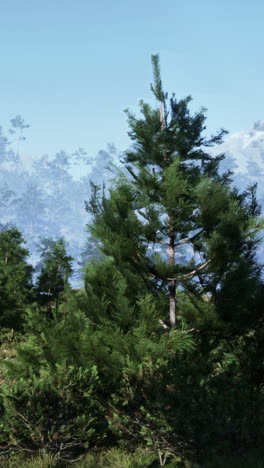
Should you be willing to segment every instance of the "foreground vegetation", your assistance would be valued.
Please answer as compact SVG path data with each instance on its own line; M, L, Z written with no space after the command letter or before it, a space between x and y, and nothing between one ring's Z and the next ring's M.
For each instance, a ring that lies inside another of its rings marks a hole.
M9 457L4 457L0 463L0 467L7 468L19 468L22 466L26 468L61 468L69 466L81 468L144 468L146 467L153 468L160 466L160 460L153 454L149 453L145 450L137 450L136 453L131 453L118 449L113 449L104 452L88 454L82 457L77 461L69 463L59 460L56 456L46 453L33 456L13 455ZM264 468L263 457L264 455L263 450L252 450L240 455L213 455L207 454L206 459L198 462L186 457L174 457L174 459L167 459L166 468L222 468L223 466L227 468Z
M167 94L163 92L158 57L152 56L154 83L151 90L160 104L156 110L141 101L142 118L138 119L128 111L129 131L135 146L126 153L124 160L125 170L119 172L107 197L102 188L92 184L93 196L85 208L94 216L89 232L99 245L100 254L85 267L85 288L74 292L69 285L72 257L68 256L63 239L42 241L42 262L36 284L32 283L32 269L25 261L27 254L21 235L15 227L3 226L0 235L1 334L0 445L5 465L52 466L102 466L135 467L176 466L180 467L235 466L261 466L260 449L264 433L264 375L263 368L264 348L263 311L264 283L255 256L258 243L256 235L263 226L254 185L241 194L231 183L230 172L219 176L218 165L223 156L212 157L203 149L220 142L224 131L208 140L202 137L205 119L203 111L191 117L188 108L189 98L177 101L173 95L168 112ZM28 458L40 453L39 458Z

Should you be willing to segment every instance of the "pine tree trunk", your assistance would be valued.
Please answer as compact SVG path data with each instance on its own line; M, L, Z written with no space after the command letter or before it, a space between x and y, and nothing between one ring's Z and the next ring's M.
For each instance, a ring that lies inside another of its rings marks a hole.
M176 281L172 280L169 284L169 315L171 328L176 327ZM169 264L173 267L175 263L175 246L174 244L175 238L173 226L171 226L171 219L168 214L168 223L170 235L169 258ZM164 114L163 103L164 102L160 101L160 116L161 130L163 131L165 126L164 119ZM163 154L164 164L167 160L166 152L166 148L164 146L163 150Z
M175 327L176 323L176 281L170 281L169 290L169 304L170 322L171 328Z
M49 299L47 305L47 313L49 317L51 314L51 308L50 293L50 288L49 288L48 293L49 295Z
M176 282L175 280L171 280L169 284L169 312L170 322L171 328L175 327L176 323ZM174 267L175 263L175 238L173 226L171 226L171 221L169 215L168 218L168 222L170 234L169 259L169 263L171 267Z

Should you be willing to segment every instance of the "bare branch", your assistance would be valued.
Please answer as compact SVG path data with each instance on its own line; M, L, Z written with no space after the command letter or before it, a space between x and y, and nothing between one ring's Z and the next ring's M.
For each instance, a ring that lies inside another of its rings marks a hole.
M163 244L161 245L165 245L169 247L171 245L169 243L159 240L154 241L157 243Z
M192 241L201 234L204 230L203 228L202 230L197 233L193 236L187 239L182 241L175 244L175 247L181 245L188 243Z
M179 280L183 279L188 278L195 275L197 272L205 268L207 265L211 263L211 260L209 260L202 265L196 269L191 272L181 276L182 277L178 277L178 281Z
M160 319L159 320L160 325L161 324L164 329L168 330L171 328L169 327Z
M162 277L156 274L156 272L150 271L148 265L146 265L146 263L139 253L136 254L139 259L147 269L148 270L148 274L158 279L168 281L180 281L180 280L194 276L197 272L203 269L209 264L211 263L211 260L206 261L206 262L199 267L192 271L188 273L181 276L171 278L169 277Z

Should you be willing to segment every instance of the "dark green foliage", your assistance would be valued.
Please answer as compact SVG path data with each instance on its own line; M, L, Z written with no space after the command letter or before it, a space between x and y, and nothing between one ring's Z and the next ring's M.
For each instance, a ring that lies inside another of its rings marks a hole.
M260 276L261 268L256 265L254 256L257 243L254 237L256 231L260 228L259 211L255 196L256 186L241 194L230 185L230 172L219 176L218 167L223 155L212 157L205 148L221 142L223 130L209 140L202 136L205 126L204 109L191 117L188 107L190 97L178 101L173 94L170 101L162 89L158 56L153 56L154 84L151 88L159 103L159 109L153 109L141 100L140 105L142 117L138 118L127 110L129 134L133 142L132 148L126 152L123 161L126 171L120 172L107 197L94 184L92 198L85 208L93 214L93 222L90 226L91 234L100 241L100 248L104 255L111 257L122 274L127 270L143 280L146 292L162 291L169 296L171 327L181 312L177 308L176 285L195 294L197 301L203 294L210 293L215 304L215 309L220 318L229 322L236 321L241 311L237 305L237 312L229 313L226 304L239 296L246 309L251 302ZM242 314L244 327L249 314L245 309ZM182 247L189 248L184 259L181 251ZM236 292L232 300L229 289ZM162 318L168 321L168 311ZM243 298L239 291L243 289ZM134 286L129 283L129 290Z
M133 450L139 444L148 446L163 458L167 452L174 456L190 452L202 453L204 449L234 450L238 447L258 444L263 434L263 417L260 409L264 400L259 391L259 386L250 381L249 374L250 363L244 363L248 347L258 340L257 336L250 336L242 342L228 342L218 337L200 335L194 330L185 329L166 331L159 324L159 311L151 295L139 298L136 305L137 311L125 299L127 289L120 287L123 278L117 280L118 304L113 294L112 301L107 304L111 291L104 286L106 294L90 300L85 291L81 291L69 297L67 303L60 305L58 316L48 320L36 306L27 310L27 324L28 336L25 342L17 348L18 358L7 362L8 370L6 385L2 388L3 414L2 436L11 437L12 443L31 448L45 448L56 453L62 448L61 457L72 456L74 448L80 450L90 447L112 445L120 441L129 450ZM130 316L130 324L123 321Z
M44 195L37 185L31 183L27 185L26 190L22 193L20 197L15 200L16 204L16 209L17 213L16 217L19 224L26 227L25 231L32 236L35 233L43 230L45 226L46 222L45 217L45 206Z
M5 182L3 186L1 187L0 192L0 206L1 218L5 220L8 224L10 221L10 219L14 211L15 201L15 192L9 188L8 184Z
M29 448L45 448L57 452L61 446L65 452L72 452L73 447L81 449L97 444L101 445L116 441L116 436L110 424L117 408L117 389L122 390L122 383L132 365L136 370L151 362L159 367L165 363L169 354L188 352L193 348L192 339L183 331L176 334L161 334L151 330L147 323L155 322L157 313L149 298L142 299L138 306L141 310L143 319L136 322L131 330L125 333L119 327L119 318L98 326L88 319L83 312L76 310L76 304L73 296L66 305L60 305L60 317L48 320L36 306L27 310L27 324L28 336L26 341L17 348L17 359L7 362L8 371L6 383L1 390L4 407L2 430L2 436L10 437L14 444L22 445ZM128 399L124 392L123 398Z
M211 355L199 352L199 346L196 346L194 351L187 354L171 353L165 361L161 359L156 361L151 359L144 361L138 366L131 362L125 372L122 384L116 394L114 416L111 424L114 432L118 433L120 438L125 439L129 448L139 440L164 454L167 452L175 455L180 453L229 450L235 451L238 447L254 446L260 444L264 428L264 418L260 410L263 404L263 397L253 388L248 379L240 375L240 367L233 355L214 351Z
M98 392L101 387L96 367L92 362L87 360L89 345L86 341L88 336L87 321L81 314L70 314L61 320L52 320L45 318L37 306L27 310L27 328L29 335L26 343L22 344L17 350L18 355L16 360L7 362L9 378L1 390L5 408L2 430L17 445L21 444L31 449L44 448L56 453L61 450L61 455L87 447L103 436L100 426L105 426L98 398Z
M2 393L5 403L5 414L3 420L4 431L17 444L22 444L31 450L44 449L56 453L60 452L62 458L67 456L67 452L73 454L88 447L102 437L102 421L100 421L100 406L97 401L98 379L95 367L83 369L58 363L52 372L43 370L41 376L28 378L25 380L21 378L8 389L3 386Z
M28 250L23 246L24 240L21 234L15 226L5 226L1 226L0 235L0 308L1 312L0 317L0 325L3 327L8 327L16 329L20 329L23 321L23 312L25 305L33 301L32 286L32 279L33 267L26 263L26 259L29 254Z
M72 272L73 272L71 264L73 257L67 255L64 238L60 238L56 241L44 238L41 242L40 252L42 261L37 268L40 269L40 273L37 279L35 290L38 302L43 305L47 305L47 313L51 314L51 303L56 302L56 310L58 309L59 299L60 295L69 287L68 279Z

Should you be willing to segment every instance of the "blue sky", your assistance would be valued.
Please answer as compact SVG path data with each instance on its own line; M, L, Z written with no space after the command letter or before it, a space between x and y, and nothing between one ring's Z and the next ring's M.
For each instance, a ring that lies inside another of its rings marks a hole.
M207 107L207 125L209 134L223 126L232 133L242 130L250 130L255 120L264 120L264 62L263 58L264 42L264 2L260 0L199 0L164 0L135 0L131 1L107 0L94 1L86 0L7 0L0 3L0 46L1 74L0 97L0 124L6 129L11 118L20 113L30 126L21 154L39 156L45 153L52 155L61 149L71 152L81 146L92 156L108 142L112 142L122 151L129 146L126 118L123 110L128 107L136 112L138 102L141 98L154 103L150 91L152 76L150 57L152 53L159 53L164 87L170 94L173 90L179 98L191 94L193 98L192 109L199 110L201 106Z

